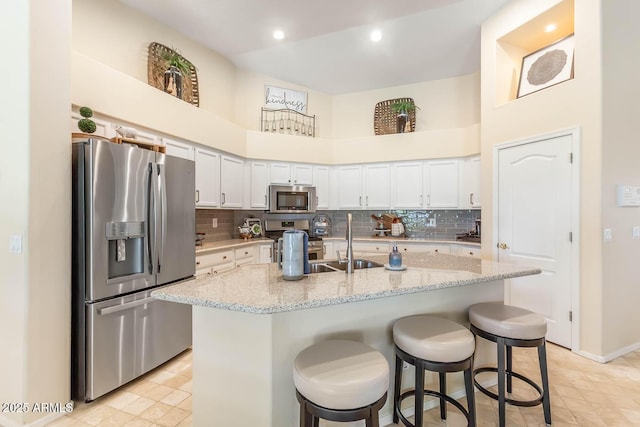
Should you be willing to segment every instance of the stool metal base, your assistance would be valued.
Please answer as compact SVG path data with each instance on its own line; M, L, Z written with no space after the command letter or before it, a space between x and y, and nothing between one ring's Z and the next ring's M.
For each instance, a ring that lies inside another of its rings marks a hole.
M551 426L551 416L546 351L546 341L544 337L536 339L517 339L498 336L480 329L471 324L470 329L474 334L497 344L497 352L498 366L478 368L473 371L474 384L479 391L491 398L499 402L499 427L506 427L506 403L515 406L530 407L542 404L543 408L545 423ZM513 371L512 366L512 347L537 347L540 367L542 386L521 374ZM525 401L509 398L505 395L512 392L512 382L514 377L528 384L538 392L539 396L535 399ZM483 372L496 372L498 376L498 394L493 393L478 383L476 376Z
M395 346L396 356L394 394L393 422L398 423L399 419L407 427L423 426L424 395L438 397L440 401L440 415L442 420L446 420L446 402L452 403L467 419L468 427L475 427L476 423L475 414L475 400L473 386L473 376L472 372L473 362L473 356L458 362L434 362L421 359L407 353ZM464 372L465 387L467 398L468 411L456 400L446 394L446 372ZM400 394L402 375L403 361L415 366L415 388ZM401 409L402 400L414 395L415 405L415 426L402 414ZM425 370L439 373L439 391L424 389L424 378Z
M320 418L331 421L344 422L363 420L366 422L366 427L379 427L379 417L378 413L386 401L387 397L387 392L377 401L367 406L359 408L342 410L322 407L307 399L296 390L296 397L300 405L300 427L318 427Z

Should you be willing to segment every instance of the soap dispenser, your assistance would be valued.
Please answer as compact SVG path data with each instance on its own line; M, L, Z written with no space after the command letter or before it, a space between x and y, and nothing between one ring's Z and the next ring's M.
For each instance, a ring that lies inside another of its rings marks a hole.
M397 246L397 242L394 242L392 251L390 252L389 257L389 266L392 267L398 268L402 266L402 255L398 250Z

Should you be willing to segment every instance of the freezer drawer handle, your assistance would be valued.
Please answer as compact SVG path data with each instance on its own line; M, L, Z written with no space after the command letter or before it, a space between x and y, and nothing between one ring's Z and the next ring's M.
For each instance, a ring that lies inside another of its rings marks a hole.
M103 308L97 310L99 315L105 315L127 310L131 309L131 308L146 304L157 300L152 297L148 297L141 300L132 301L132 302L120 305Z

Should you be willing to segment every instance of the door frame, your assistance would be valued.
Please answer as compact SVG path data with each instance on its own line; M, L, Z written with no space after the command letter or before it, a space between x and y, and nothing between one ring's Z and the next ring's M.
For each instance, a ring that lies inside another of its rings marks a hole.
M492 184L493 198L492 202L493 216L492 221L491 252L493 261L498 259L498 228L499 222L498 218L499 198L499 155L501 150L542 141L563 136L571 136L572 140L573 165L571 173L572 184L571 189L572 193L570 202L571 206L572 239L571 252L571 309L572 313L571 332L571 352L577 352L580 348L580 182L581 158L580 154L581 138L580 130L578 126L546 133L538 134L530 137L514 140L494 145L492 152Z

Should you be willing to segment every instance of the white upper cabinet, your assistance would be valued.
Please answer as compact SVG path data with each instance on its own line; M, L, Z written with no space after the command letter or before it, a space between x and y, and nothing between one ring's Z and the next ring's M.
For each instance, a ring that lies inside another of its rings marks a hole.
M268 209L268 164L265 162L250 161L249 164L249 196L248 207L255 209Z
M223 208L242 208L244 196L244 161L238 158L222 155L220 163L220 193L221 201L220 206Z
M335 169L335 176L337 199L337 204L339 209L362 209L363 205L362 194L363 181L362 166L358 165L349 165L347 166L340 166Z
M270 181L272 184L293 185L313 185L313 167L307 164L287 163L270 163Z
M423 207L426 209L443 208L456 208L458 205L458 162L455 158L446 160L430 161L425 162L424 173Z
M459 161L460 169L460 179L459 202L459 207L465 209L473 209L481 207L481 176L480 157L476 156L463 160Z
M313 184L316 188L316 209L329 209L330 205L330 168L327 166L314 166L313 171L314 175Z
M172 156L186 159L191 160L195 160L195 148L190 144L174 140L168 138L162 137L161 140L166 148L166 154Z
M380 208L385 209L390 207L390 164L372 164L364 166L364 193L363 208L368 209L375 209Z
M376 209L380 208L384 209L390 207L390 168L389 164L371 164L369 165L358 165L340 166L335 169L336 177L335 176L338 209Z
M410 208L422 208L423 204L423 162L403 162L393 164L392 192L393 196L392 207L401 209Z
M199 148L195 148L195 159L196 165L195 169L196 191L196 208L215 208L220 206L220 155L216 152L210 150Z

